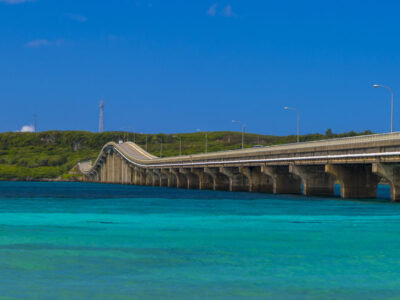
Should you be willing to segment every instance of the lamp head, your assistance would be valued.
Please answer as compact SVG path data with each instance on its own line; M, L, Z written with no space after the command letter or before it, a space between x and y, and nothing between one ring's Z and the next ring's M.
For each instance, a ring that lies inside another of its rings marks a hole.
M373 87L376 88L380 87L380 85L376 84L374 84Z

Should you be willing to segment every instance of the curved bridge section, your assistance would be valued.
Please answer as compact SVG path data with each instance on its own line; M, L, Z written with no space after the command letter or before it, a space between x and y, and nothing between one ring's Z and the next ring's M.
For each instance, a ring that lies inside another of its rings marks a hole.
M105 145L93 165L88 162L81 162L79 166L85 181L107 183L144 185L194 189L206 189L273 193L278 194L300 194L320 196L334 196L334 184L338 181L341 185L341 197L346 198L376 198L377 185L383 177L387 183L391 185L391 196L393 201L400 201L400 133L391 133L293 144L191 155L163 158L153 156L132 142L118 144L111 142Z

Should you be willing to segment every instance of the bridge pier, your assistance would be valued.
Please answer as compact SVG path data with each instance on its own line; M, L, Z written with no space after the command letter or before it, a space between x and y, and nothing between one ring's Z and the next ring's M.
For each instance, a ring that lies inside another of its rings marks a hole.
M261 171L261 167L240 167L239 170L244 176L246 176L249 182L249 191L252 192L261 192L272 193L273 189L273 182L271 178Z
M107 183L111 183L112 181L112 154L110 153L111 151L108 154L107 152L106 163L106 181Z
M388 180L391 186L391 200L394 201L400 201L400 164L396 163L387 164L385 163L374 163L372 166L372 172Z
M339 165L329 164L325 166L325 171L335 176L339 181L341 185L341 196L344 198L376 198L377 186L379 182L379 177L371 171L373 166L360 164L361 165Z
M185 175L178 170L180 169L175 169L171 168L170 171L176 178L176 187L179 188L187 188L187 179Z
M262 166L261 171L265 174L271 177L273 182L273 194L301 194L301 179L294 175L289 172L289 166Z
M205 167L204 169L204 173L207 174L212 177L213 182L213 186L212 189L215 190L225 190L225 191L229 190L230 183L229 182L229 178L225 175L219 172L219 168L211 168Z
M191 168L191 172L194 174L198 177L199 181L199 189L202 190L210 190L214 189L214 186L213 177L204 171L204 168L200 169Z
M187 169L181 168L178 171L186 176L187 184L187 189L199 189L199 178L196 174L192 173L191 169Z
M140 169L136 167L133 167L132 172L132 183L135 185L139 185L141 184L140 175Z
M172 187L176 188L177 186L177 182L176 175L172 173L169 169L162 169L161 171L164 176L166 176L167 180L167 187Z
M227 176L229 180L229 191L249 191L249 181L246 176L245 176L241 173L240 172L238 167L221 167L219 171L223 174Z
M302 166L293 164L289 166L289 172L298 176L302 180L303 186L303 194L309 196L334 196L334 191L335 177L330 174L325 172L325 165L316 165Z
M144 169L139 169L139 183L140 181L139 185L143 185L144 186L146 185L147 177L146 170Z
M106 167L105 158L103 157L100 162L101 163L100 168L100 179L102 183L105 183L106 181Z
M164 187L168 186L168 180L167 176L163 173L161 169L157 169L153 171L157 174L157 175L159 179L159 185L157 186Z

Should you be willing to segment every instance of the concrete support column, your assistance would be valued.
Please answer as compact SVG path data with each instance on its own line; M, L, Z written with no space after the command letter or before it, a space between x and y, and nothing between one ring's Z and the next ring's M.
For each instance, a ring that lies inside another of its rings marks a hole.
M178 188L187 188L187 180L186 175L182 174L184 173L179 172L179 169L175 169L171 168L170 171L176 178L177 185L175 186Z
M115 155L115 173L116 177L115 179L115 183L120 184L122 183L122 157L118 156L120 155Z
M159 187L160 185L160 181L159 172L158 174L157 170L152 169L151 171L152 177L152 186L154 186Z
M229 191L249 191L249 182L246 176L245 176L239 172L239 168L235 167L220 167L220 172L228 177L229 181Z
M147 178L145 177L147 177L146 170L144 169L139 169L139 181L140 183L138 184L142 185L146 185Z
M145 172L146 176L145 185L148 186L153 186L154 184L154 175L152 170L150 169L146 169Z
M273 194L301 194L301 179L294 175L289 172L289 166L262 166L261 171L268 176L272 177L273 185Z
M113 174L112 161L113 157L112 153L108 153L107 156L106 160L107 172L106 170L107 176L107 183L111 183L113 179Z
M263 192L272 193L273 191L273 180L268 176L264 174L266 173L261 172L261 167L240 167L239 170L244 176L246 176L249 182L249 191L252 192Z
M126 172L127 168L127 165L125 160L121 158L122 159L121 162L121 182L122 184L126 184L127 180L126 176L127 170Z
M392 163L374 163L372 166L372 172L388 180L391 186L391 200L394 201L400 201L400 164Z
M203 172L209 175L213 178L213 189L216 190L229 190L230 185L229 178L225 175L221 173L220 174L219 168L210 168L206 167Z
M187 189L199 189L199 177L193 173L192 174L191 169L187 169L181 168L178 171L186 176L187 184Z
M169 169L162 169L161 172L166 178L167 180L167 182L166 186L168 187L172 187L176 188L177 186L177 179L176 175L172 173Z
M303 194L311 196L334 196L334 185L336 180L334 176L330 174L325 172L325 166L315 165L304 166L294 165L289 165L289 171L294 174L301 178L303 185Z
M199 189L202 190L210 190L214 189L214 184L213 177L207 173L204 172L204 168L200 168L196 169L197 168L192 168L191 171L194 174L198 177L199 183Z
M344 198L376 198L377 185L379 181L379 177L372 172L372 165L336 165L330 164L325 166L325 171L335 176L339 181L341 185L341 196Z
M154 171L157 173L157 174L159 178L159 185L160 187L164 187L168 186L168 177L163 173L161 169L158 169Z
M142 184L141 179L141 173L139 168L138 167L134 167L133 172L133 184L136 185L140 185Z

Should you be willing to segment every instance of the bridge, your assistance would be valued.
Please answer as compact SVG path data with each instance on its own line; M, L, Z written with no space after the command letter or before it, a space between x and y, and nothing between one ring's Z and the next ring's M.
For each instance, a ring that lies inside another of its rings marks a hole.
M336 139L236 150L161 158L155 157L134 143L128 142L119 144L112 142L106 144L93 164L87 162L79 164L84 180L90 182L143 185L192 189L202 189L236 191L259 192L279 194L302 194L312 196L334 196L334 184L339 181L341 188L341 198L376 198L377 186L383 177L391 187L391 200L400 202L400 133L388 133Z

